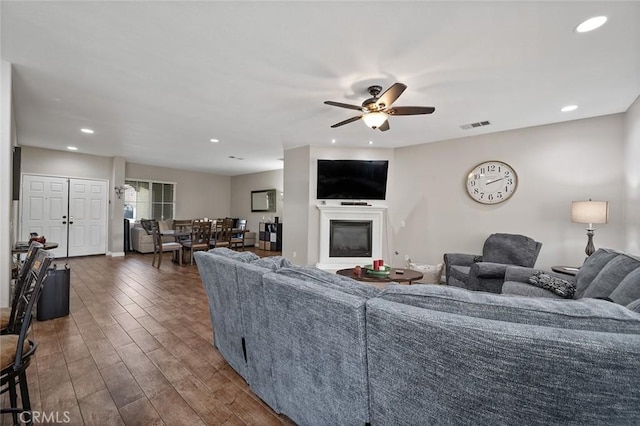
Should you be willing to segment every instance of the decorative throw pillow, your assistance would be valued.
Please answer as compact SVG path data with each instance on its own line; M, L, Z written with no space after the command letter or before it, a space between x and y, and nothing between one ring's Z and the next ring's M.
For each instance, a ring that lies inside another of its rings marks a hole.
M153 220L149 219L141 219L140 221L141 225L146 232L148 236L152 234L152 229L154 222Z
M551 276L540 271L536 271L528 280L530 284L550 291L564 298L570 299L574 296L576 288L575 283Z

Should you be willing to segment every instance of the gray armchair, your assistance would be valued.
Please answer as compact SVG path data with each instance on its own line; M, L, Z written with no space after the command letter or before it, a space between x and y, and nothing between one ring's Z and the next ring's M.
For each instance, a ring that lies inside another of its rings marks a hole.
M443 256L446 267L446 283L450 285L472 290L500 293L504 279L507 267L511 265L533 267L543 244L525 236L516 234L495 233L489 236L485 242L482 255L455 253L447 253Z

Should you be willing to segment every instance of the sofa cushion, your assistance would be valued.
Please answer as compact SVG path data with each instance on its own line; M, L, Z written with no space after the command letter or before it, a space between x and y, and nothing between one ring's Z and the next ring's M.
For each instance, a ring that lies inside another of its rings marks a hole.
M610 295L610 299L619 304L626 305L637 299L640 299L640 266L627 275Z
M451 278L454 278L464 283L467 283L469 276L470 268L471 267L467 266L452 265L449 272Z
M229 249L224 247L209 249L208 253L236 260L241 262L248 263L252 262L260 258L259 256L252 252L246 251L240 252Z
M640 260L624 254L619 254L608 262L596 276L584 292L582 297L589 297L593 298L600 297L609 297L611 294L629 273L640 266Z
M490 293L474 292L448 286L413 286L389 285L378 297L383 299L438 311L491 320L545 326L557 328L631 334L640 334L640 315L616 304L596 299L572 300L495 295Z
M310 266L298 266L296 267L279 269L276 273L290 277L323 284L328 287L345 292L350 294L368 298L377 296L381 290L370 285L364 284L348 277L329 272Z
M550 291L543 288L537 287L533 285L519 281L505 281L502 287L502 295L515 296L540 297L553 298L560 298L560 296Z
M631 310L635 312L640 313L640 298L636 300L627 305L627 309Z
M538 249L536 241L523 235L505 234L496 233L489 236L485 242L483 249L482 261L487 262L523 266L532 267L537 257Z
M268 269L275 271L282 268L295 266L288 260L284 257L280 256L267 256L269 257L260 258L256 260L250 261L253 265Z
M600 248L589 257L580 268L576 276L576 291L574 297L576 299L583 297L584 293L598 273L601 271L606 264L618 255L618 253L611 250Z
M538 271L530 277L528 281L535 286L548 290L557 295L567 299L573 298L575 291L575 283L556 277L551 276L540 271Z

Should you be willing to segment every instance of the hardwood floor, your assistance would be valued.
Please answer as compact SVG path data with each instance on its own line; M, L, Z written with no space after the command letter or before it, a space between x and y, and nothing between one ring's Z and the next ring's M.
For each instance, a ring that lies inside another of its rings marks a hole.
M68 259L71 270L71 314L66 317L40 322L34 320L33 331L38 347L35 358L28 370L32 407L49 423L100 425L268 425L293 424L287 417L277 415L251 392L244 380L229 366L214 347L207 299L195 265L178 266L170 261L170 253L165 253L160 271L151 265L153 255L132 253L120 258L97 256ZM11 415L2 415L1 425L11 424ZM8 398L3 394L2 407L8 406ZM276 252L257 252L261 255L272 255Z

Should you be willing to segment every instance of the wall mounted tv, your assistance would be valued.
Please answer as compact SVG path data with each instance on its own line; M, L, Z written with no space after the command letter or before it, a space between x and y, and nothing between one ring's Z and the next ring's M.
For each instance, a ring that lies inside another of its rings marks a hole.
M317 199L375 200L384 200L386 195L388 160L332 160L318 159L317 164Z

